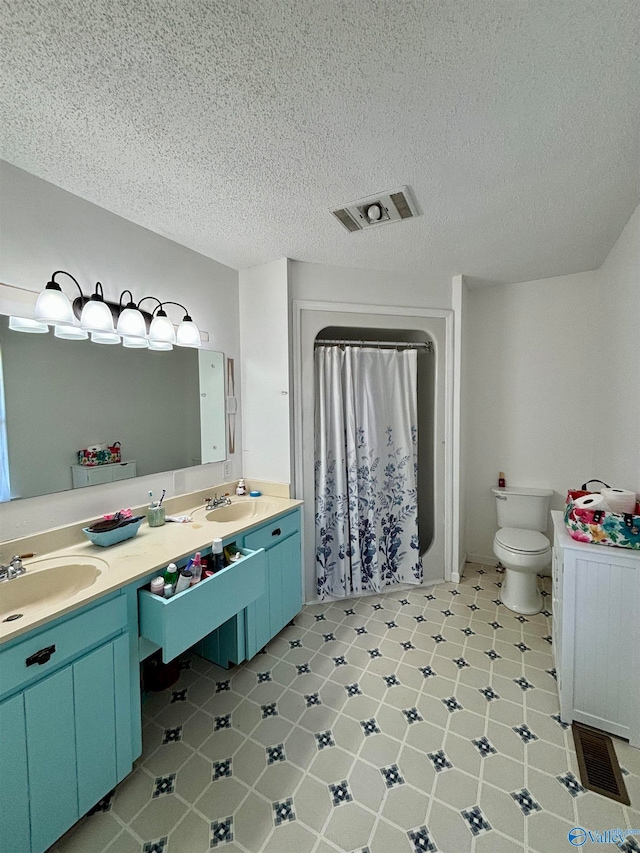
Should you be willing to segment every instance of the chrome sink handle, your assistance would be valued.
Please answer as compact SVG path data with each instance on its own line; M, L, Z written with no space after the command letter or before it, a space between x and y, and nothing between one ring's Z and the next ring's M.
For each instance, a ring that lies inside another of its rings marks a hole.
M212 510L224 506L231 505L231 501L228 495L224 495L219 497L215 492L213 498L209 497L205 498L206 510Z
M0 565L0 581L11 580L20 575L25 573L26 569L23 565L21 555L14 555L7 566Z

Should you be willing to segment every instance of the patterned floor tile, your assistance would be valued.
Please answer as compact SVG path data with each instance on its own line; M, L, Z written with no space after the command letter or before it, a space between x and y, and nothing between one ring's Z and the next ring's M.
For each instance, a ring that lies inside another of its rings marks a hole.
M635 827L640 821L640 752L615 739L634 808L628 809L581 788L571 736L560 719L550 638L551 615L517 616L498 603L503 575L492 568L468 564L462 582L309 606L252 661L226 671L190 653L183 658L180 679L171 689L152 695L144 708L144 752L135 769L105 802L55 845L51 853L127 853L219 850L228 853L336 852L372 853L442 851L488 853L545 853L568 845L567 834L577 819L585 825ZM548 592L550 578L538 580Z

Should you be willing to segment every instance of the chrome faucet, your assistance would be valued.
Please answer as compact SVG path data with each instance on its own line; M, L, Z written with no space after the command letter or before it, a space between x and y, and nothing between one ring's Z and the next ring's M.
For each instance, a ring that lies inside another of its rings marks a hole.
M23 566L22 559L19 555L15 555L11 559L8 565L0 565L0 582L4 581L11 580L26 572L26 568Z
M213 497L209 497L205 498L206 508L208 510L212 510L224 506L231 505L231 501L228 495L223 495L218 497L217 493L214 493Z

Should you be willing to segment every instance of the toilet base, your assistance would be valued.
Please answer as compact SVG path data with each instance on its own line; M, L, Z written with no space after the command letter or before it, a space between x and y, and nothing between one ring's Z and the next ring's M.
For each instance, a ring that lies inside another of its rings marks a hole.
M543 608L543 600L537 582L537 571L524 571L526 572L506 568L500 597L503 604L511 611L525 615L531 615L539 613Z

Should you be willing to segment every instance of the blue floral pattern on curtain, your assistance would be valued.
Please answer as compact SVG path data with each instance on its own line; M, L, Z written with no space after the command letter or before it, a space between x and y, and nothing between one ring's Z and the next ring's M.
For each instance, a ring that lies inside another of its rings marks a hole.
M395 351L350 347L318 347L316 351L316 545L317 591L319 598L343 597L400 583L420 583L422 579L417 520L417 426L416 351Z

